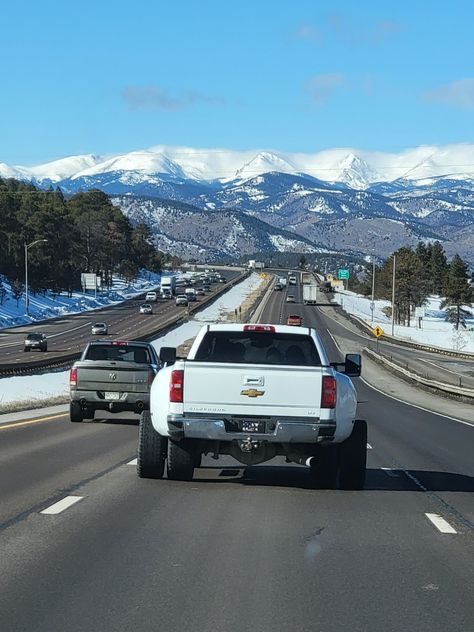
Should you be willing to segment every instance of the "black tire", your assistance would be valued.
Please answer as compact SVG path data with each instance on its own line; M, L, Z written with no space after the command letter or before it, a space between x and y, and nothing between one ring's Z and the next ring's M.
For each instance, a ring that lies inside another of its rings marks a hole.
M70 421L73 422L82 422L84 418L83 415L81 407L79 402L73 401L70 404Z
M194 467L197 468L201 467L202 461L202 455L200 452L196 452L194 455Z
M175 442L170 440L168 444L167 475L168 479L173 480L188 481L192 480L194 471L195 453L191 443L185 440L179 442Z
M168 439L162 436L154 429L149 411L142 411L140 418L137 457L137 473L140 478L162 479L164 472L165 463Z
M355 420L351 436L340 444L340 457L339 480L339 485L341 489L352 490L358 490L363 489L365 483L366 473L367 449L367 423L363 420Z
M313 480L315 489L335 489L337 485L337 480L339 468L340 453L338 445L321 448L319 452L310 465L310 474Z
M41 350L44 352L48 351L47 350L47 347L43 347Z
M29 348L24 348L24 352L28 352L32 349Z

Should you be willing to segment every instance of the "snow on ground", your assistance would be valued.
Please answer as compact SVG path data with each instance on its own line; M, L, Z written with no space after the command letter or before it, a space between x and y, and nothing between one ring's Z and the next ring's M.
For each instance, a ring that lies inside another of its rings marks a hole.
M10 285L4 281L2 287L7 291L0 307L0 329L21 325L56 317L99 308L115 304L142 293L149 289L156 288L160 282L160 274L143 271L138 279L128 284L119 278L114 278L111 291L97 292L96 298L93 291L89 291L85 294L81 292L73 292L71 298L65 293L53 296L49 291L45 295L29 293L29 308L30 316L25 315L25 299L24 295L17 303L11 292Z
M223 311L228 310L233 310L241 305L245 297L258 287L262 281L258 274L255 273L231 289L202 311L194 315L193 319L161 336L152 342L157 351L163 346L177 346L197 334L201 326L205 323L218 321ZM67 396L69 391L69 370L38 375L18 376L0 379L0 406L14 402L37 400L58 396Z
M452 324L445 321L445 312L440 309L441 298L434 296L430 296L425 306L425 315L423 319L421 328L418 327L417 319L413 318L411 326L395 325L394 335L399 338L423 344L457 351L474 352L474 316L467 321L467 330L461 327L457 333ZM346 312L350 313L362 319L372 325L370 305L372 300L348 291L338 291L333 299L340 304ZM391 318L384 314L382 310L387 307L391 308L391 302L384 300L376 300L375 304L373 325L382 327L385 333L391 334Z

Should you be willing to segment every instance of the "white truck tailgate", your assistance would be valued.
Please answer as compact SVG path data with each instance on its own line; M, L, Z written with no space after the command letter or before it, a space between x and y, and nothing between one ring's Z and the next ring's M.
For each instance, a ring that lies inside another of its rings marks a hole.
M321 369L317 367L301 367L237 364L188 361L185 368L184 381L184 414L198 413L244 415L287 417L320 417L321 380Z

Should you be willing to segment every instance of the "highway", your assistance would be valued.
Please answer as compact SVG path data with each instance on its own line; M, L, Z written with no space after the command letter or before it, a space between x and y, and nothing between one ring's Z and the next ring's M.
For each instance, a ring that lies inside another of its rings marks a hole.
M403 632L468 632L474 619L474 427L400 403L357 380L360 413L369 423L367 484L364 491L313 490L306 469L280 460L247 469L231 459L206 459L191 483L137 479L135 468L137 429L134 418L72 425L64 415L33 414L31 420L0 424L0 629L9 632L141 631L310 632ZM341 359L333 340L351 342L349 332L335 318L334 307L304 307L297 287L297 305L284 303L285 293L274 292L265 307L261 322L285 322L288 313L302 314L305 324L317 327L333 361Z
M154 314L139 314L139 307L144 301L145 293L141 296L106 308L69 315L39 323L0 330L0 371L4 365L34 364L39 361L47 361L82 352L88 342L98 336L91 335L91 328L94 322L106 322L109 328L108 335L100 337L114 339L120 338L125 339L150 338L165 324L174 317L181 315L186 318L186 308L175 306L174 300L159 300L153 304ZM47 353L34 350L24 353L24 341L27 334L35 331L40 331L46 334L48 343ZM223 289L221 284L212 284L210 293L198 298L198 302L191 304L193 308L203 301ZM237 271L226 271L226 278L230 283L238 275Z

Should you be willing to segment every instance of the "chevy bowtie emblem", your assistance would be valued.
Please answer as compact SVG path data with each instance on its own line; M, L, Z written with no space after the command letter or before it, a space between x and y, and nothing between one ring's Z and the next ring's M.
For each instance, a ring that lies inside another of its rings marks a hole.
M113 381L117 379L117 373L112 372L110 373L109 374L109 379L111 379Z
M261 396L265 393L265 391L261 391L254 389L248 389L246 390L242 390L240 394L243 395L253 398L255 398Z

